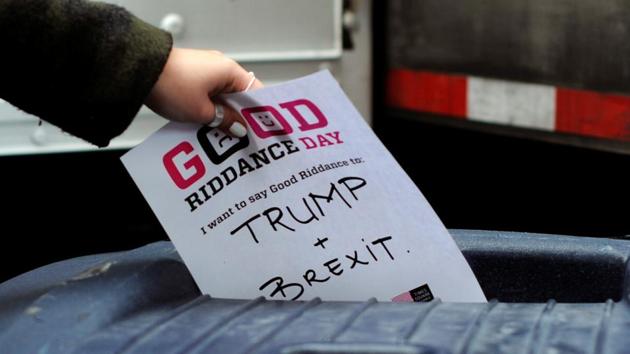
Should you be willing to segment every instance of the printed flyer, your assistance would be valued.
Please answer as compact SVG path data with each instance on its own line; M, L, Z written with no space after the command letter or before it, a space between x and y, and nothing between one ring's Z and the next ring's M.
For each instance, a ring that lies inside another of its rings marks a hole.
M224 99L245 118L249 126L248 136L240 139L230 137L215 128L171 122L122 157L123 163L165 229L203 293L222 298L249 299L262 296L276 300L307 300L311 299L361 301L374 297L380 301L428 301L439 297L442 301L485 302L485 297L472 271L448 232L422 194L367 125L329 72L323 71L296 80L250 92L225 95Z

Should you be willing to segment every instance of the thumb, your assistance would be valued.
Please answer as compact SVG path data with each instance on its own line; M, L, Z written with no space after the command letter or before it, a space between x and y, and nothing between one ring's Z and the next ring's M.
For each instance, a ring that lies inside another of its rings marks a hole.
M258 89L264 87L263 83L255 77L254 72L248 72L242 67L239 64L232 73L231 84L230 86L231 88L225 91L226 93L235 92L241 92L249 90L253 90Z

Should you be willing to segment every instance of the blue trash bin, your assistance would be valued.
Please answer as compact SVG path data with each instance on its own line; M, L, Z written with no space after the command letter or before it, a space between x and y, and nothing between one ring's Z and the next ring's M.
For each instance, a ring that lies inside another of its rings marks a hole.
M626 277L630 241L535 234L452 230L452 234L465 255L488 297L496 299L484 304L442 303L438 300L427 303L383 303L368 299L363 302L328 302L317 299L306 302L267 301L261 298L250 301L213 298L201 295L185 266L170 242L158 242L131 251L82 257L52 264L22 275L0 284L0 353L375 353L626 353L630 351L630 317Z

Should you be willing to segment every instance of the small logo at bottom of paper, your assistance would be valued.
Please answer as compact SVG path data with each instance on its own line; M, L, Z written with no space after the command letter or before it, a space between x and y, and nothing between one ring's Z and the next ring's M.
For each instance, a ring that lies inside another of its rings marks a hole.
M396 296L390 300L394 302L426 302L433 301L434 297L427 283L420 286L414 289Z

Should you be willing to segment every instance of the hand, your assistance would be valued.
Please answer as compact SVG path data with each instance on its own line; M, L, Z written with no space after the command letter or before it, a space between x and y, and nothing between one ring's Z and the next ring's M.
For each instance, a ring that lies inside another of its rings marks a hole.
M244 91L251 80L252 76L235 61L216 51L209 51L173 48L171 52L163 71L144 103L156 113L170 120L206 124L212 122L215 117L215 104L220 103L224 109L224 119L218 128L233 136L242 137L247 133L245 120L235 111L215 98L219 94ZM251 88L260 88L264 85L256 79Z

